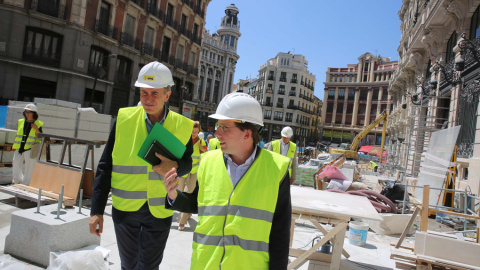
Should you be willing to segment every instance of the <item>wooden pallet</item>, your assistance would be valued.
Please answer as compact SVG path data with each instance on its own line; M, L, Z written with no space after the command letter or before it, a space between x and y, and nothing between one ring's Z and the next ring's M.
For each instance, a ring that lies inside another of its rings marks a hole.
M13 149L13 144L0 144L0 150L7 151L12 151Z
M395 249L392 248L390 258L396 261L397 267L404 269L423 269L427 270L436 269L457 269L455 270L471 269L480 270L480 268L473 266L441 259L428 256L414 254L412 251Z
M12 167L12 162L6 162L4 163L0 163L0 167Z

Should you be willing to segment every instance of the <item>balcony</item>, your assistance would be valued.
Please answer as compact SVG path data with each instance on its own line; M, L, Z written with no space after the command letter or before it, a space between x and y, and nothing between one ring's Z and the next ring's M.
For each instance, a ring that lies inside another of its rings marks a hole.
M183 25L181 25L179 29L179 32L188 38L192 38L190 37L192 36L190 31Z
M169 53L167 52L161 52L160 58L161 62L168 63L169 61Z
M285 122L291 122L294 120L291 118L287 118L286 117Z
M268 76L267 80L274 80L274 76L270 75L271 76Z
M142 43L142 53L148 55L153 55L153 46L151 44L147 43Z
M284 82L286 82L287 81L286 77L280 77L279 81Z
M266 115L265 113L264 118L265 119L271 120L271 115Z
M283 121L283 117L274 117L274 120L277 121Z
M273 106L273 103L271 102L266 102L265 101L264 106L271 107Z
M290 91L289 94L289 96L296 96L296 92L294 91Z
M195 14L196 12L203 20L205 17L205 12L202 10L200 5L197 5L194 10Z
M67 11L67 7L64 5L59 5L59 1L43 1L39 0L38 2L37 0L37 6L36 11L43 14L53 17L58 18L65 20L66 19ZM33 6L33 0L32 3L32 9L34 9Z
M130 34L125 32L121 32L120 40L120 44L129 46L133 48L135 47L135 41L134 37Z
M158 9L154 6L149 3L148 4L147 9L148 13L154 16L160 20L162 20L162 18L163 12L159 9Z
M161 54L160 50L157 48L156 47L153 51L153 57L157 59L159 59Z
M170 26L174 28L174 23L173 18L172 16L167 14L168 15L164 17L164 23L165 23Z
M294 109L295 110L299 108L295 105L289 105L288 104L287 109Z
M134 3L143 9L145 8L145 1L143 0L129 0Z
M44 65L55 67L59 67L60 65L61 56L61 52L58 52L54 53L45 51L40 49L36 49L29 47L24 47L24 52L22 58L24 61L31 62L39 64Z
M95 32L100 33L106 36L116 40L117 38L118 29L107 24L103 23L98 20L95 20Z
M298 83L298 80L296 79L291 79L291 81L289 82L294 83Z
M279 95L285 95L285 90L280 90L276 93Z
M191 40L199 45L201 45L202 39L196 35L192 35Z
M277 108L283 108L283 103L277 103L276 107L277 105Z

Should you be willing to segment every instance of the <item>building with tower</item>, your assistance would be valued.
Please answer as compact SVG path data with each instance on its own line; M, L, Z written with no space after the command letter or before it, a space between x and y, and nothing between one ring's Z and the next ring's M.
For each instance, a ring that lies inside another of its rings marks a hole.
M304 145L315 144L319 138L314 138L315 128L311 128L316 122L315 112L318 112L314 97L314 88L317 77L308 71L308 62L302 54L278 53L276 57L269 60L265 64L260 67L259 72L258 79L250 90L250 94L256 98L262 105L264 112L264 129L262 137L264 141L268 141L281 138L280 132L284 126L289 125L294 131L294 137L291 139L299 145Z
M185 101L185 106L195 108L195 119L201 123L203 129L214 133L215 121L207 116L214 113L218 104L224 96L233 91L233 83L236 64L239 58L237 52L238 40L241 35L240 30L240 22L238 18L239 9L233 4L225 8L225 15L221 20L220 27L214 34L204 29L203 38L202 51L200 61L199 82L195 92L194 99L190 101Z

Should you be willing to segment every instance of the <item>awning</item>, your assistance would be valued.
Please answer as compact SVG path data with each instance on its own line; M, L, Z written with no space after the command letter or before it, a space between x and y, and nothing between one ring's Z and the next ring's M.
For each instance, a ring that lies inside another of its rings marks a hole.
M362 153L366 154L371 150L372 146L371 146L365 145L367 146L362 146L358 151L358 152L362 152Z
M386 157L387 151L384 150L383 153L383 158L385 158ZM380 157L380 150L379 153L375 156Z

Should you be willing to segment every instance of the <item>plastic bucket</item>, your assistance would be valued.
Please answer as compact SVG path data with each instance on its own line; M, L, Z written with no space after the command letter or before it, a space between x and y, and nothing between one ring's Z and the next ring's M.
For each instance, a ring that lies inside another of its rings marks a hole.
M355 221L353 221L349 223L349 242L354 245L361 246L365 245L366 243L367 238L367 234L369 227L367 223Z

